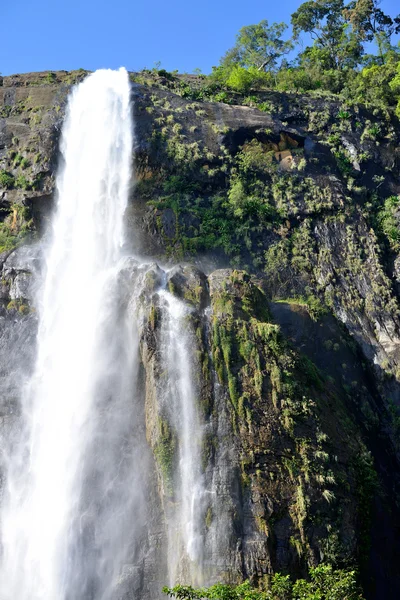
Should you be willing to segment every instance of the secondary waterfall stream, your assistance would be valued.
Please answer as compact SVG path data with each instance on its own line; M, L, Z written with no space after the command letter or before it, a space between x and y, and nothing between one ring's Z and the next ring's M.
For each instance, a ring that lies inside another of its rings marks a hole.
M178 434L179 446L179 468L178 477L174 482L176 496L179 502L179 513L173 515L169 524L169 574L171 585L179 579L180 560L181 554L179 546L183 546L189 561L190 580L201 581L202 554L203 542L201 525L204 519L202 504L203 498L203 482L201 470L201 428L196 406L193 366L191 350L194 345L185 322L188 316L188 309L183 302L166 291L159 293L164 303L163 309L164 323L162 334L162 362L165 367L168 379L165 391L165 402L171 423Z

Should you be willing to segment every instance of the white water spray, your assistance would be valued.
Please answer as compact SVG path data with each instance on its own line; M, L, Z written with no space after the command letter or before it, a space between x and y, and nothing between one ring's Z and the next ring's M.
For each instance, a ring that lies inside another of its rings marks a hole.
M178 477L175 482L176 496L179 501L178 513L170 524L169 547L169 562L170 580L174 585L180 577L180 544L182 544L189 561L189 574L193 582L201 583L201 576L203 541L202 531L204 518L202 505L204 493L201 469L201 429L194 382L193 348L195 343L191 336L187 321L190 310L182 301L165 291L161 291L160 296L164 301L163 320L164 318L162 348L163 362L168 372L168 383L166 391L166 400L171 420L177 435L179 446L179 468Z
M74 90L70 98L62 136L61 149L64 161L57 178L58 200L54 217L51 244L47 252L45 277L39 301L38 355L34 372L23 399L21 430L9 451L7 479L1 517L2 553L0 571L0 600L80 600L84 598L108 599L123 556L123 530L132 527L133 510L128 489L132 481L128 476L132 468L128 439L132 417L129 411L135 351L118 300L118 273L123 237L123 216L127 203L130 174L132 131L129 82L126 70L116 71L99 71L91 75Z

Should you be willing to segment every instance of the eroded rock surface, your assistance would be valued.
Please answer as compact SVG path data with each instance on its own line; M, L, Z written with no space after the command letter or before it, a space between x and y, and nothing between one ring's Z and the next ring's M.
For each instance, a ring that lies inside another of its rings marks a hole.
M171 480L178 469L174 423L165 406L165 366L162 359L162 334L166 321L165 290L185 306L187 334L192 341L192 363L197 411L202 427L201 467L205 490L211 491L201 507L204 554L199 582L239 581L246 577L256 582L266 574L284 570L298 576L322 560L340 565L359 564L368 598L399 598L398 559L399 436L398 425L400 346L398 250L380 226L384 217L399 227L399 211L386 206L387 199L400 194L399 122L392 118L383 119L377 136L371 132L371 115L361 107L350 107L348 120L338 119L339 102L297 94L266 92L257 95L265 108L192 100L179 82L131 74L136 133L134 155L135 182L126 216L127 250L145 260L128 259L120 273L121 306L128 306L137 319L140 357L140 434L146 447L146 514L140 532L140 550L120 575L119 597L155 598L168 581L168 535L180 503L171 491ZM54 202L59 139L68 93L86 74L82 71L19 75L1 78L0 91L0 301L1 403L0 452L10 427L16 424L23 387L33 367L37 321L37 291L43 265L40 246L30 243L45 232ZM190 580L190 565L182 544L176 546L181 578ZM240 103L246 99L233 96L230 101Z

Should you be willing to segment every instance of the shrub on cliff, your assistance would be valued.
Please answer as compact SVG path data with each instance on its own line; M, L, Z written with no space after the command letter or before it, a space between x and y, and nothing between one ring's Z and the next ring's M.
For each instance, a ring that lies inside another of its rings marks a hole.
M164 588L163 592L178 600L200 600L204 599L215 600L363 600L363 596L360 588L357 583L355 571L343 569L334 569L329 565L321 565L309 570L309 580L299 579L293 582L288 575L274 574L264 589L257 589L251 586L248 581L236 586L217 584L207 588L196 589L190 586L179 585L172 588Z

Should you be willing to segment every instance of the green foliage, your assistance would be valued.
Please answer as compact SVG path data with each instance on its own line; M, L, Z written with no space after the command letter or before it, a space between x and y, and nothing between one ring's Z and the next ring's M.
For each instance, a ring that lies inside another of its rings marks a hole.
M361 590L357 582L357 575L355 571L346 569L334 569L329 565L321 565L310 569L308 580L300 579L293 582L288 575L277 573L272 576L265 589L259 589L252 587L248 580L236 586L219 584L206 588L197 589L190 586L178 585L172 588L163 588L163 592L169 596L178 600L200 600L204 599L215 600L363 600Z
M234 64L228 68L229 67L219 67L215 68L211 77L227 88L243 94L247 93L253 88L259 89L272 87L273 83L273 79L270 73L258 70L256 67L250 67L247 69L237 64ZM217 94L214 98L215 100L220 101L221 96ZM227 97L222 95L222 101L226 101Z
M5 219L0 224L0 253L13 249L23 242L32 233L33 223L29 216L27 208L21 205L16 204L11 206Z
M400 92L400 63L397 64L397 65L395 74L389 85L393 92L398 93Z
M383 208L377 213L377 222L380 230L388 240L390 246L394 251L398 251L400 248L400 230L397 216L396 215L399 209L400 199L398 196L391 196L385 200Z
M0 187L7 189L11 189L14 187L15 181L15 180L12 174L4 170L0 170Z
M29 314L30 310L28 305L24 304L22 300L11 300L7 305L7 310L10 311L12 310L17 311L22 315L24 315Z
M352 163L346 154L343 150L335 150L335 149L332 151L336 159L337 164L339 169L344 176L349 175L353 172L353 168Z
M390 46L390 39L393 34L400 32L400 18L393 19L379 8L380 0L357 0L351 3L345 8L344 15L350 22L355 33L362 40L370 42L374 40L378 48L380 61L384 63L386 58L387 50Z
M398 62L395 75L394 76L389 83L390 88L391 90L394 94L397 100L396 113L397 116L400 120L400 62Z
M55 73L51 72L48 72L46 75L46 81L51 84L56 82L57 80Z
M369 107L378 107L383 109L395 103L399 93L395 82L400 58L397 53L393 53L384 64L378 64L374 63L364 68L359 72L355 73L353 77L347 82L347 88L344 92L346 96L350 97L356 102L367 105Z
M292 14L293 38L285 41L282 37L288 27L283 23L270 24L266 21L243 27L238 33L236 43L222 58L218 67L213 67L213 71L208 80L215 89L207 93L210 99L220 101L217 96L225 89L245 95L251 90L274 88L283 91L326 91L342 94L353 101L386 108L399 103L398 112L400 116L400 103L396 71L400 56L399 48L391 45L391 36L400 30L400 17L392 18L378 7L378 0L356 0L345 5L345 0L307 0ZM295 60L288 62L283 58L300 40L301 33L313 39L313 44L307 46L299 52ZM379 55L365 54L366 49L370 50L372 40ZM199 98L202 91L190 91ZM205 93L209 84L203 87ZM226 97L221 101L229 101Z
M299 36L302 32L310 34L314 41L314 45L306 48L301 57L307 62L318 65L323 69L336 69L340 70L357 66L363 52L362 46L359 39L348 27L343 14L344 8L344 0L308 0L301 5L291 18L295 37Z
M253 82L253 78L251 73L247 70L237 65L234 65L227 78L226 83L227 87L239 92L246 93L250 90Z
M318 320L328 312L326 307L322 303L319 298L312 294L307 295L309 296L302 296L291 298L284 299L280 298L277 302L283 303L296 304L302 306L306 308L311 318L316 321Z
M32 185L25 175L19 174L15 181L15 186L22 189L27 190L32 189Z
M14 249L18 245L19 239L17 236L13 235L8 226L1 222L0 227L0 253L10 250Z
M241 28L237 36L235 46L227 52L225 56L220 62L223 67L239 66L247 68L254 68L260 71L273 70L277 67L279 60L292 49L292 41L283 41L282 36L288 26L283 23L273 23L270 27L266 19L257 24L246 26Z
M210 179L210 187L213 186L212 178L222 173L227 187L220 193L211 193L208 197L204 192L204 184L199 183L193 176L194 171L190 164L180 169L178 174L170 175L162 185L163 195L157 200L148 201L159 210L172 209L176 217L176 235L167 239L168 254L181 257L185 254L191 254L204 250L220 248L233 260L239 256L244 246L252 258L256 256L256 250L253 246L256 235L270 230L282 220L272 201L267 178L278 170L274 153L268 144L253 141L246 143L233 159L225 151L222 155L223 166L203 171ZM158 225L163 236L163 222L159 217ZM209 153L206 149L201 152L207 157ZM216 160L212 153L210 160ZM185 150L180 156L185 156ZM168 148L168 153L173 151ZM190 215L190 220L185 217Z
M290 67L279 70L276 77L276 86L279 91L291 91L302 92L319 88L318 82L316 83L314 78L308 69L290 66Z
M398 105L397 112L400 116L400 98L397 66L400 60L400 48L392 45L390 37L400 29L400 17L392 17L378 8L378 0L355 0L345 5L345 0L307 0L292 14L293 38L286 39L287 24L281 23L269 24L266 20L242 27L238 32L235 45L225 54L209 76L202 75L186 80L162 69L144 70L139 74L130 74L134 81L147 85L171 90L187 99L238 104L247 103L248 92L259 92L273 88L281 91L312 92L339 94L350 103L359 103L385 111ZM299 52L289 61L284 57L297 45ZM304 33L313 43L305 46L300 38ZM254 105L263 105L263 100L256 99ZM377 54L365 54L372 49L377 49Z
M173 482L174 460L176 449L176 437L169 424L166 420L159 418L159 436L155 448L155 456L160 467L163 478L164 488L168 495L173 495Z
M180 194L186 194L191 193L196 191L198 187L194 182L187 179L179 175L171 175L163 184L163 190L167 195Z

